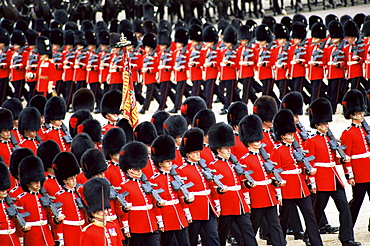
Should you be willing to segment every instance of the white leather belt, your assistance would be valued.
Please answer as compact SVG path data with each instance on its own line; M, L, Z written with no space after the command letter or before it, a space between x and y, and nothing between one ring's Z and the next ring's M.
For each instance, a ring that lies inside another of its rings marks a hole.
M132 206L131 210L140 211L144 211L149 210L153 208L153 205L151 204L147 205L141 206Z
M267 185L272 183L271 179L267 179L269 180L257 181L255 181L255 185Z
M63 224L75 226L81 226L85 224L85 220L76 221L64 220L63 219Z
M241 186L239 185L235 186L227 186L227 191L239 191L241 188Z
M48 222L47 220L39 220L41 221L26 222L27 225L34 226L43 226L49 223Z
M335 167L336 165L336 163L334 162L326 162L324 163L320 162L316 162L315 165L315 167Z
M180 203L179 202L179 200L177 199L173 199L175 200L165 201L165 202L164 206L173 205Z
M8 229L6 230L0 230L0 235L10 235L15 233L16 231L16 229Z
M300 169L295 169L291 170L286 170L280 173L283 174L299 174L303 171Z
M212 192L209 190L205 190L201 191L191 192L194 196L203 196L208 195Z
M110 215L112 216L107 216L106 219L108 221L113 221L117 219L117 215Z
M366 152L366 153L354 155L351 156L351 159L357 159L366 158L370 157L370 152Z

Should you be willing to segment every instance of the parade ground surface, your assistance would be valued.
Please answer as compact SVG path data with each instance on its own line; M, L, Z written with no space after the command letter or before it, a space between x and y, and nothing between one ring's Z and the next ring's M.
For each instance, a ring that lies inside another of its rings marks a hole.
M335 9L328 8L327 10L322 10L322 3L318 6L313 6L315 12L308 12L306 6L303 13L308 19L310 15L318 15L325 19L326 14L333 13L339 17L345 14L347 14L353 17L356 13L363 13L366 15L370 14L370 4L364 5L362 0L361 1L361 5L348 7L339 6ZM368 232L368 227L370 212L370 207L369 198L366 196L362 205L358 219L354 229L355 235L355 240L362 243L365 246L370 246L370 232ZM338 104L338 109L336 113L333 117L333 122L329 125L335 137L339 139L343 130L347 128L350 124L350 120L345 120L342 114L342 106ZM329 223L334 226L339 226L339 214L333 201L329 198L329 202L325 210ZM342 245L338 239L338 234L327 234L322 236L322 238L324 245ZM152 114L158 109L158 105L154 100L150 106L149 111L144 115L139 115L140 122L146 121L150 121ZM226 115L219 116L219 113L222 109L222 103L214 103L213 108L218 122L222 121L227 122ZM343 180L346 184L345 187L348 201L351 200L352 194L351 186L346 183L342 167L338 166L337 168ZM303 241L299 240L294 240L294 236L287 236L288 245L294 246L305 245ZM308 131L315 132L309 128L309 121L308 116L304 115L299 118ZM99 114L94 114L93 117L99 120L103 126L107 121ZM257 233L258 245L266 245L266 241L260 240ZM169 110L173 108L173 104L168 100L167 104L168 108L165 110ZM293 10L287 9L290 17L294 16ZM250 115L252 112L252 103L248 104ZM275 16L278 23L283 16ZM67 125L71 114L67 114L66 121ZM268 7L268 1L263 1L264 6ZM121 14L118 19L123 19L125 15ZM256 19L257 23L261 23L261 19ZM370 117L366 117L367 121L370 122ZM138 105L138 110L141 110L141 105ZM303 227L305 227L303 219L302 218ZM288 0L284 2L288 5ZM306 110L307 106L305 106L304 111ZM307 1L303 1L304 5ZM348 4L352 4L349 0ZM271 11L266 13L271 14ZM99 20L99 13L97 17Z

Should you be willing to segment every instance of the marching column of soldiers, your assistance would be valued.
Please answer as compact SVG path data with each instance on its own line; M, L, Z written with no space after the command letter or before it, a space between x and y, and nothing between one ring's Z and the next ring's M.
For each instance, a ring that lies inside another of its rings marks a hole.
M302 239L306 245L323 245L320 234L339 232L338 239L343 246L359 246L354 237L354 228L365 194L369 192L370 176L366 165L370 165L370 128L365 119L367 108L370 20L364 15L338 17L327 15L324 22L319 16L311 16L308 20L298 13L290 21L288 16L276 24L273 17L265 17L259 26L251 19L244 25L220 21L217 28L193 19L189 27L181 21L174 28L174 43L171 38L171 24L164 20L157 25L152 20L130 22L124 20L109 27L103 22L82 21L80 31L75 23L56 18L49 30L41 19L36 22L35 30L30 30L26 21L18 21L14 26L7 20L1 21L0 36L0 93L2 106L0 110L0 245L186 245L224 245L228 242L238 245L257 245L257 233L271 245L286 245L286 234L293 234L295 239ZM139 112L145 113L154 98L160 106L151 119L133 127L128 119L120 116L124 75L128 70L131 74L130 79L135 85L135 98L144 105ZM338 143L329 126L338 103L342 104L345 119L351 120L351 124L342 134ZM339 228L330 225L324 211L331 196L339 213ZM227 114L227 122L217 122L212 107L214 97L224 105L220 114ZM309 134L299 120L305 104L309 104L307 112L314 134ZM338 172L339 165L343 168L347 183L353 187L352 200L348 202L344 188L345 184ZM107 122L104 126L93 118L93 112L100 113ZM169 113L180 113L171 115L165 110L168 96L175 106ZM306 226L303 230L297 208L301 211ZM68 123L63 122L70 108L73 113ZM251 99L254 111L249 115L247 104ZM146 84L146 95L141 95L141 84ZM239 80L242 84L242 98L238 87ZM307 26L311 30L311 38L307 38ZM279 94L273 89L276 83Z

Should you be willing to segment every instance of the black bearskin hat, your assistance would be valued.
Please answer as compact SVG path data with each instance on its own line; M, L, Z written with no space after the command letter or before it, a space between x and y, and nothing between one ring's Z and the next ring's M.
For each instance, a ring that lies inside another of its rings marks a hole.
M301 93L296 91L292 91L285 95L281 103L281 109L287 109L291 110L294 115L302 115L303 113L303 97Z
M81 31L86 32L88 30L94 30L94 24L89 20L83 20L81 23Z
M151 145L154 140L157 136L157 133L155 127L152 123L148 121L144 121L137 125L134 131L135 140L136 140L145 144L146 145Z
M171 44L171 38L169 33L167 29L166 29L159 31L158 38L158 45L165 45L170 46Z
M102 146L104 154L106 159L109 160L111 159L110 155L114 155L119 153L121 149L126 143L126 136L124 131L120 128L111 128L103 137Z
M256 40L259 41L267 41L269 44L272 40L272 36L270 28L266 25L264 24L262 24L258 26L255 31Z
M102 210L111 208L110 203L110 186L109 181L105 178L96 177L86 182L83 187L83 196L87 204L87 212L89 213L93 213Z
M52 49L50 44L50 40L47 37L43 36L39 36L36 41L37 49L37 53L40 55L47 55L50 59L52 56Z
M86 150L82 156L80 161L82 165L82 167L84 174L87 179L91 179L94 176L107 170L107 164L104 157L102 152L99 149L93 148Z
M174 42L177 43L184 43L182 44L186 45L188 44L189 36L189 31L186 29L184 28L180 28L176 30L175 35Z
M246 103L238 101L230 105L228 109L227 118L228 123L232 126L237 125L238 125L241 119L246 115L248 115L248 108Z
M64 184L63 180L65 180L70 177L73 176L77 175L80 173L80 169L76 158L72 153L68 152L59 152L61 153L57 154L53 161L53 165L52 166L54 170L57 181L62 187Z
M154 49L157 47L157 39L155 35L151 33L147 33L143 36L142 43L144 47L146 46L150 47Z
M48 140L46 141L41 143L38 148L37 151L37 156L41 159L43 164L44 170L46 172L48 168L52 168L53 161L56 155L61 152L60 149L59 145L53 140Z
M124 32L124 36L128 39L127 40L131 42L130 46L131 45L134 45L132 46L137 47L138 45L138 40L135 32L131 30L127 30Z
M78 29L77 23L70 21L69 21L64 25L64 29L65 31L70 30L74 32L76 32Z
M131 168L138 169L142 169L147 165L148 159L148 150L146 146L146 145L141 142L135 141L131 141L133 142L128 143L121 148L119 159L119 163L121 170L126 171Z
M50 30L57 28L58 29L62 29L63 25L63 24L58 21L54 20L55 21L51 21L50 26Z
M261 22L262 25L266 25L270 30L271 32L273 29L274 24L276 24L276 19L272 16L264 16Z
M89 45L97 45L97 38L96 33L92 30L88 30L85 32L86 44Z
M63 30L62 30L59 28L55 28L50 31L50 40L51 44L56 44L62 46L63 46L64 42L64 34Z
M28 26L29 24L26 20L22 19L18 20L14 25L14 31L18 30L23 32L24 34L29 28Z
M370 35L370 21L365 21L362 28L362 32L364 37L369 37Z
M328 28L331 21L339 21L339 19L336 15L332 14L328 14L325 18L325 24L327 28Z
M301 22L302 23L307 27L307 23L308 25L306 17L304 15L297 13L299 14L295 14L292 19L293 23L293 24L297 22Z
M14 179L19 179L19 165L20 163L25 157L30 156L34 156L34 154L32 150L28 148L18 148L14 150L10 157L10 166L9 168L12 175Z
M366 104L363 95L360 91L356 89L351 89L353 90L348 91L345 95L342 102L343 108L344 117L347 119L351 119L351 115L352 115L356 112L365 112L366 110Z
M223 147L231 147L235 145L235 141L234 132L231 126L222 122L221 122L212 126L209 131L208 136L209 143L211 150L215 153L217 153L217 149L219 149Z
M110 43L110 35L108 31L104 30L103 30L99 32L98 33L98 43L104 45L109 45Z
M19 169L19 175L21 186L23 190L23 191L28 192L29 190L27 185L31 183L32 182L36 182L40 181L42 185L45 180L45 175L42 163L42 161L39 157L33 156L27 156L20 162Z
M244 117L243 117L239 124L239 130L238 130L240 141L247 147L248 147L248 143L258 142L262 140L263 138L262 122L261 118L257 115L248 115Z
M323 19L319 16L315 15L311 15L309 18L309 29L312 30L313 25L317 23L321 23L324 24Z
M215 124L216 124L216 119L215 115L213 111L208 109L202 109L194 116L193 121L193 127L197 127L204 131L204 135L208 135L208 132L211 126Z
M318 38L322 39L326 38L327 34L326 33L327 30L325 25L323 24L325 23L317 22L319 23L315 23L312 27L311 32L311 36L314 38Z
M82 133L75 136L72 141L71 148L71 154L72 152L75 156L79 164L81 164L81 162L80 161L82 156L88 148L89 149L94 148L95 146L94 142L91 140L90 136L86 133Z
M81 109L88 109L91 113L94 109L95 98L93 93L90 89L84 88L80 88L73 94L72 101L72 108L74 112L75 112Z
M289 39L289 32L288 28L284 25L280 23L276 23L273 28L273 29L275 36L276 39Z
M93 119L93 118L89 110L85 109L81 109L79 110L78 110L70 117L69 122L69 131L72 137L72 138L77 135L78 126L84 121L88 119Z
M325 98L318 98L311 103L309 113L310 127L314 129L316 128L315 125L317 125L321 123L331 122L332 120L332 108L331 104L329 100Z
M85 119L77 128L77 132L80 133L84 132L88 134L92 140L92 141L97 143L101 143L102 139L102 129L101 125L99 121L95 119Z
M343 27L344 29L344 36L349 37L359 37L359 29L357 25L354 21L350 20L349 20L345 22Z
M239 27L238 32L238 39L241 40L251 40L251 36L250 27L247 25L243 25Z
M121 47L117 44L120 42L121 36L119 33L111 33L110 35L109 42L109 46L112 48L119 48Z
M76 31L75 34L74 39L74 43L75 47L76 45L80 45L85 46L86 44L85 33L82 31Z
M218 35L215 27L211 25L210 25L206 27L205 27L203 31L202 36L204 42L212 42L217 43L218 41Z
M194 18L191 18L189 22L189 26L195 24L201 26L203 25L201 20L198 18L192 17Z
M134 139L133 129L131 125L127 119L123 118L122 118L115 124L119 127L124 130L126 137L126 141L127 143L133 141Z
M145 20L143 23L143 29L145 34L149 33L156 34L158 33L158 29L156 23L152 20Z
M306 38L307 34L306 25L301 22L293 22L292 27L292 38L295 38L303 40Z
M293 23L292 19L288 16L284 16L284 18L283 16L280 22L282 24L288 29L288 30L289 35L292 29L292 23Z
M38 18L38 20L37 18L33 27L33 29L37 32L41 32L46 29L47 29L47 23L44 19L40 18Z
M203 150L204 134L202 130L198 128L195 127L190 129L185 132L181 141L180 148L180 150L181 156L186 157L186 154L194 151L198 151Z
M143 21L141 19L137 19L137 18L133 20L133 25L135 34L136 33L144 33L143 25Z
M112 33L117 33L118 25L119 25L119 21L117 19L113 19L110 21L109 32Z
M353 20L357 25L360 30L364 22L365 18L366 17L364 13L357 13L353 18Z
M158 137L153 141L153 143L151 147L151 158L153 161L156 166L157 164L162 162L166 160L174 160L176 156L176 152L175 151L176 149L174 141L172 137L167 135L163 135Z
M6 46L9 45L10 41L10 35L8 31L4 28L0 28L0 43L4 43Z
M12 130L14 126L14 122L12 112L8 109L4 108L0 108L0 130Z
M9 34L12 34L14 29L13 26L13 22L9 21L11 20L6 19L2 19L1 24L1 28L3 28L7 30Z
M74 45L74 42L75 34L73 30L66 30L64 34L64 44L67 45Z
M68 22L68 14L66 10L62 9L59 9L54 12L54 16L55 20L59 21L60 23L64 24Z
M14 97L14 98L7 99L3 104L2 107L8 109L12 112L13 118L15 120L17 120L19 117L19 115L23 108L23 106L20 100Z
M108 26L106 22L102 21L98 21L95 25L95 27L94 31L97 33L101 32L102 31L108 31Z
M277 140L282 140L281 136L287 134L285 133L289 133L296 132L296 129L294 117L292 112L288 109L283 109L277 113L274 118L273 123L274 134L275 134Z
M345 23L346 22L350 20L352 20L352 17L350 15L344 14L346 15L342 15L340 18L340 22L343 26Z
M202 27L200 25L194 24L190 26L189 31L189 39L192 40L199 42L202 42L203 38L202 40Z
M30 131L37 131L40 129L41 121L41 116L39 112L36 108L32 107L29 107L22 110L19 116L19 121L18 126L19 124L19 131L21 135L25 134L25 131L29 130Z
M237 44L237 30L232 26L228 26L225 31L224 34L223 38L223 42L228 43L232 43L233 45Z
M172 136L174 139L180 136L183 136L184 133L187 129L187 124L186 120L183 116L179 115L174 115L169 117L164 121L163 126L165 134L168 135Z
M275 99L270 96L260 96L255 102L253 109L253 113L257 115L261 118L261 120L266 122L270 122L272 121L275 114L277 113L278 109L277 104Z
M122 99L122 92L119 90L115 89L107 92L103 95L101 102L101 113L104 118L106 118L106 116L108 113L115 114L120 114L121 112L120 107Z
M45 97L41 95L34 95L36 96L32 97L29 103L29 107L35 107L39 112L41 116L44 115L44 111L47 100L46 97Z
M159 136L164 134L163 122L169 117L170 117L170 114L167 112L163 110L162 111L158 111L152 115L151 123L155 126L157 133Z
M165 29L168 30L169 33L173 32L172 31L172 26L170 22L166 20L162 19L158 24L158 30L160 31Z
M342 39L344 38L344 34L342 24L340 22L336 21L331 21L328 27L329 33L331 38L338 38Z
M125 19L121 20L119 24L117 29L117 33L122 34L120 33L124 33L127 30L133 30L133 28L132 24L129 20Z
M242 24L242 21L239 19L236 18L231 21L231 26L233 26L237 31Z
M218 35L224 35L224 33L226 29L230 24L227 20L221 19L218 23L217 27L218 33Z
M64 120L66 112L66 106L65 102L61 97L55 96L49 99L46 104L45 107L44 116L45 114L45 121L46 123L50 123L51 120Z
M36 41L39 36L37 32L34 30L27 30L25 34L26 36L27 43L29 46L34 45L36 45Z
M1 179L0 187L0 191L9 190L11 185L10 179L10 175L9 170L5 163L2 161L0 161L0 181Z
M203 109L205 109L208 107L207 106L204 100L200 97L194 96L190 96L183 102L180 108L181 114L186 120L187 122L187 124L191 124L193 122L193 118L196 113Z

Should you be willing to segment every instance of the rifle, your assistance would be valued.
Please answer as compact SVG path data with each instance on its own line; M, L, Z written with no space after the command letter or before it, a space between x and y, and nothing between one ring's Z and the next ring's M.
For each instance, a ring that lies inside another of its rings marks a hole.
M29 212L21 213L17 210L19 209L18 207L14 205L13 199L8 195L5 197L5 201L8 206L6 209L6 211L9 217L15 217L22 229L24 229L26 225L26 221L23 219L31 214Z
M251 49L253 44L254 44L255 40L251 39L253 40L250 40L246 46L247 49L242 53L243 59L243 61L248 62L250 57L253 57L253 54Z
M93 54L89 57L88 64L90 66L92 66L93 63L98 61L98 57L97 53L93 52Z
M73 50L67 53L65 58L64 63L67 63L71 61L69 60L75 57L75 51Z
M155 53L155 49L153 49L153 51L145 58L143 62L144 62L143 69L145 69L149 67L149 66L153 64L154 63L150 61L155 59L153 57Z
M362 123L361 122L362 126L366 132L367 134L365 137L366 140L368 145L370 146L370 128L365 119L364 119Z
M264 159L264 163L263 164L265 169L267 173L271 173L274 175L275 179L277 182L277 186L279 186L285 181L281 178L280 174L283 170L281 168L277 169L274 168L274 165L273 165L269 156L264 148L265 144L262 144L261 148L259 149L259 153L262 157Z
M310 161L314 160L316 158L313 156L306 157L303 151L296 140L294 140L292 144L292 146L294 149L293 155L297 162L301 162L304 164L306 171L306 172L309 176L315 170L310 163Z
M116 199L121 205L124 209L126 209L128 208L128 204L126 200L125 201L125 197L129 195L129 192L126 191L122 193L121 194L117 192L115 188L111 185L110 186L110 198L111 200Z
M13 57L13 64L12 64L13 66L17 65L23 61L23 52L26 47L27 46L23 46L19 52L18 53L18 54Z
M265 59L270 58L269 54L271 53L270 50L275 47L275 41L273 41L269 43L264 51L262 51L260 57L259 62L261 63L265 61Z
M288 59L287 54L288 56L287 52L290 46L290 44L289 40L287 40L284 46L284 47L283 51L279 54L278 53L277 61L277 65L280 67L282 65L283 61Z
M54 54L53 52L52 59L53 57L53 62L56 63L58 61L62 60L62 54L59 52L55 52Z
M329 136L330 142L329 140L329 145L331 149L337 151L337 152L340 156L343 162L346 158L346 155L343 150L347 147L345 146L343 146L339 145L339 144L333 135L330 129L328 129L327 134L328 138Z
M359 52L363 52L364 50L364 48L365 44L364 41L361 37L357 39L355 43L355 45L353 49L353 56L357 56ZM362 47L363 49L361 49Z
M172 60L172 58L169 58L170 54L170 47L167 47L164 52L164 54L162 54L160 59L162 64L162 66L166 66L166 64L167 62Z
M141 187L142 187L143 191L147 194L152 194L152 195L157 202L158 203L163 203L163 199L161 198L159 194L164 192L164 190L162 188L155 190L152 186L144 173L143 173L141 177L141 179L142 183L143 183Z
M189 201L191 198L190 192L187 189L195 185L191 182L184 184L184 183L180 178L178 174L175 169L177 168L177 165L173 165L173 166L170 171L170 175L174 178L174 181L171 181L171 185L174 190L176 191L181 190L181 191L184 196L186 201Z
M7 52L9 48L9 46L6 46L0 55L0 64L7 59Z
M38 62L38 55L34 53L30 55L28 59L28 66L33 67L37 67L37 64L34 64Z
M333 62L334 63L338 63L338 61L339 59L344 58L344 53L343 49L345 45L345 41L343 39L339 45L338 44L338 49L332 52Z
M244 169L239 162L236 157L232 154L230 154L230 156L229 161L234 165L234 169L237 174L239 175L243 175L246 179L247 184L251 187L255 186L255 182L253 178L250 175L254 172L251 170L247 170L249 171L244 170Z
M317 59L322 57L324 55L321 55L325 52L323 50L325 47L327 40L324 40L320 45L318 49L315 50L312 54L312 61L317 61Z
M194 59L198 59L200 56L200 50L202 46L202 44L199 44L198 46L193 49L189 59L189 63L192 63L196 60Z
M204 177L207 181L213 181L216 185L219 191L220 190L224 190L225 188L225 187L220 180L221 179L223 178L223 175L219 174L218 175L214 175L207 165L204 159L200 159L198 162L199 165L202 169L203 170L202 173Z
M212 59L216 58L217 57L216 50L217 47L215 46L213 46L211 51L207 54L206 58L206 62L204 63L211 63Z
M187 63L185 62L187 61L183 58L187 58L185 57L186 47L185 45L182 49L181 54L177 57L176 58L176 63L175 68L180 68L181 64Z
M41 193L42 197L40 197L40 201L43 207L47 207L50 208L51 211L55 218L58 218L59 216L59 212L58 208L60 208L63 204L60 202L54 203L51 201L51 197L47 194L43 186L40 190L40 195Z
M308 132L306 130L302 124L300 123L302 122L298 122L296 125L297 127L301 132L299 133L301 138L302 138L303 141L306 141L309 136Z
M295 60L299 60L301 55L302 55L306 54L305 50L307 49L305 48L304 47L306 43L307 45L307 40L305 39L301 41L299 45L296 46L298 46L295 50L294 52Z
M236 50L239 46L239 43L238 43L235 45L230 49L225 52L225 56L224 61L228 61L233 58L236 58Z

